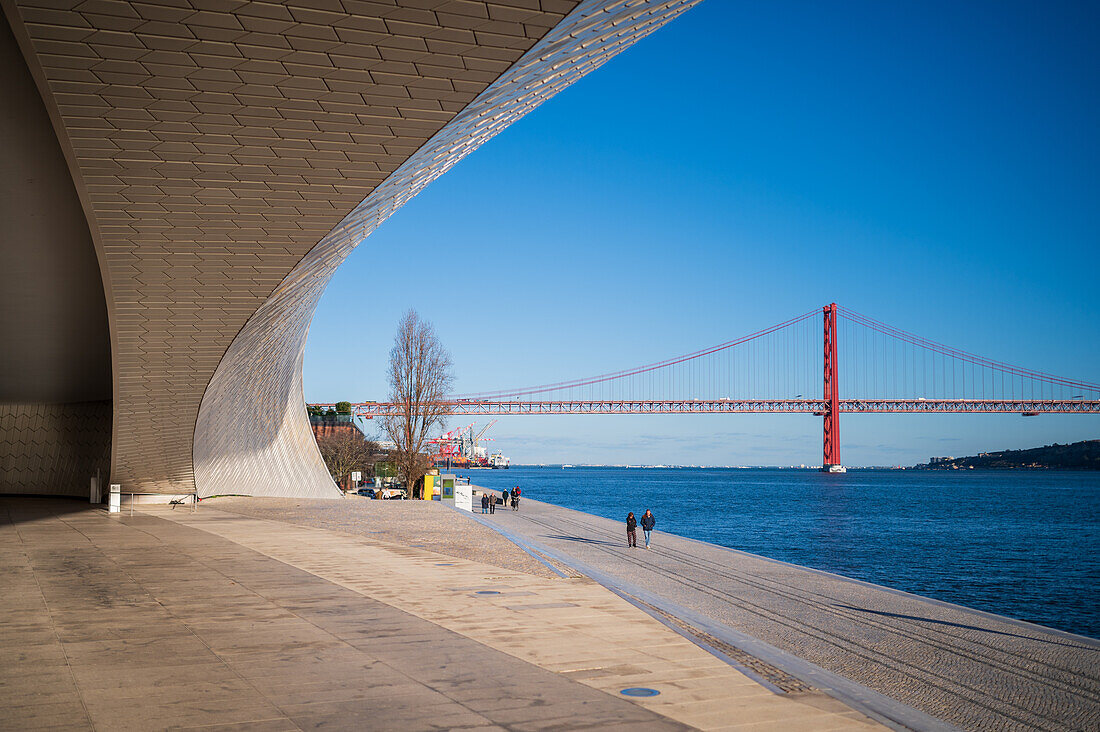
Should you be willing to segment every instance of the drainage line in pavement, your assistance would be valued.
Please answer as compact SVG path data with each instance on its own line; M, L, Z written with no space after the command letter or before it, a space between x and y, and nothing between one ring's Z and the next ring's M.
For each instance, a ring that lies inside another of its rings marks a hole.
M484 519L479 518L479 516L451 506L448 506L453 510L457 511L490 528L496 531L519 547L561 578L570 578L537 553L523 540L514 534Z
M991 620L1009 624L1026 631L1055 635L1065 640L1094 647L1100 650L1100 640L1020 619L955 603L876 583L782 560L677 534L677 538L689 542L775 564L870 588L906 598L953 610L961 610Z
M627 583L540 543L521 538L513 533L474 514L467 514L476 521L495 530L562 576L561 572L534 553L534 549L587 576L620 596L629 595L656 609L674 616L723 642L771 665L810 686L820 690L892 729L919 732L961 732L959 728L842 676L750 636L715 622L705 616L671 602L640 587ZM741 664L733 663L735 667L741 670Z
M697 636L671 622L655 608L628 594L613 587L605 587L610 591L636 607L651 617L704 650L718 658L744 675L773 693L784 696L788 692L741 663L704 641Z
M615 587L606 586L604 587L659 622L735 669L773 693L782 695L788 692L705 641L697 635L671 622L658 609ZM493 529L547 566L561 577L568 577L545 560L523 539L504 528L480 518L474 514L470 514L474 520ZM686 628L692 627L685 623Z

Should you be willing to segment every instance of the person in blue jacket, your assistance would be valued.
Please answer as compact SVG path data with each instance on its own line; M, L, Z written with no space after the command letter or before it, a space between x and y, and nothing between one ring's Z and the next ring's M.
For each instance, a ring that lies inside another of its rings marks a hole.
M650 545L651 533L655 525L655 518L650 509L647 509L641 518L640 523L643 530L644 538L644 546L648 549Z

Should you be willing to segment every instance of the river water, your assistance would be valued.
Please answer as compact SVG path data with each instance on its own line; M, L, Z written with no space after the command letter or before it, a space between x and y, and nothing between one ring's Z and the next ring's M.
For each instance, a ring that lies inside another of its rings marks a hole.
M1041 471L915 471L861 470L835 476L807 470L579 467L563 469L559 466L467 471L475 484L496 489L519 485L527 497L615 519L650 508L658 519L657 529L1100 639L1100 473Z

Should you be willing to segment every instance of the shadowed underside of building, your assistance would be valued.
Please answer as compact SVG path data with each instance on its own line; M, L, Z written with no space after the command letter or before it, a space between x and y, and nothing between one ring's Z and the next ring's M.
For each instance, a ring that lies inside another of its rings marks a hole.
M304 408L301 365L310 319L327 282L348 253L406 201L468 153L546 99L700 0L295 0L277 3L200 0L167 3L108 0L0 0L7 20L0 29L2 180L0 275L0 493L84 494L97 472L127 492L334 496L338 493L320 458Z

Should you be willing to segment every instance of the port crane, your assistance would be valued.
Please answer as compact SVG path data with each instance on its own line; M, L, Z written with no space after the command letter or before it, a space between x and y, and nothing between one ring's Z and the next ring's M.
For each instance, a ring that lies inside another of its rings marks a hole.
M470 433L471 437L469 448L470 447L467 457L475 460L485 455L479 455L479 443L483 441L490 441L493 439L483 437L486 432L500 420L494 419L479 432L474 437L472 429Z
M475 422L452 430L427 441L432 447L431 461L436 465L444 464L450 467L501 467L507 465L507 460L499 455L488 456L486 449L480 444L494 439L485 437L486 432L499 420L495 419L476 433L473 429Z
M436 451L434 457L437 463L442 458L452 462L461 455L461 440L462 436L466 431L471 429L476 423L471 423L463 427L453 429L443 434L438 438L428 439L428 444L433 445Z

